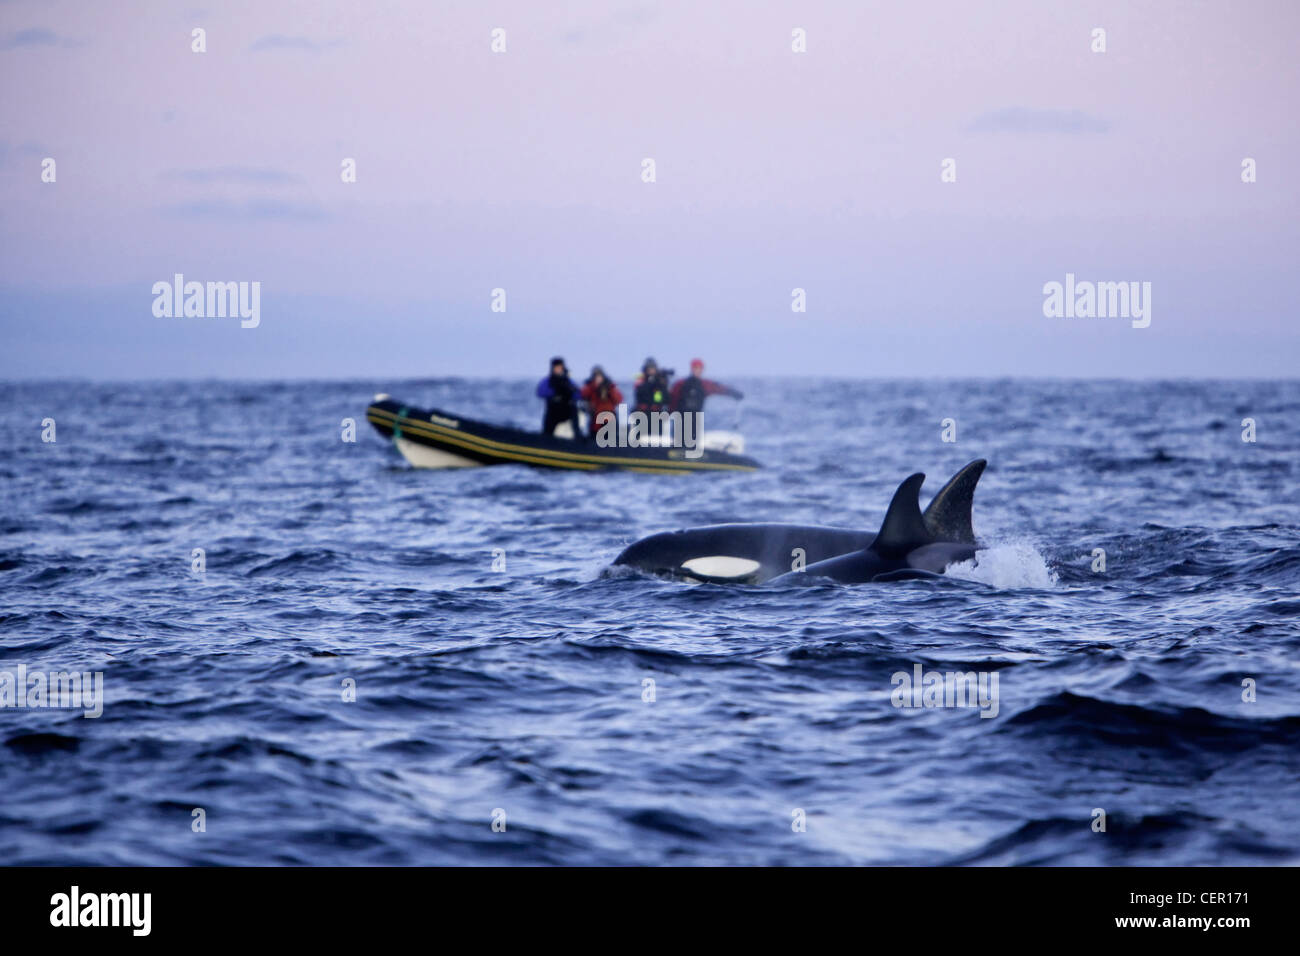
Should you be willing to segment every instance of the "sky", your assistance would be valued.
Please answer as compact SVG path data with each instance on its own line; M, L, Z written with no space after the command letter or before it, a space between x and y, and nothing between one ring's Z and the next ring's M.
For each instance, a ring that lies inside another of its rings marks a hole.
M648 353L681 370L698 354L718 377L791 374L860 377L1294 377L1300 365L1297 277L1300 244L1299 3L1279 2L900 2L690 2L508 2L224 0L220 3L0 1L0 379L291 379L542 375L557 352L577 370L597 362L626 379ZM1044 284L1077 280L1150 283L1150 325L1137 329L1126 317L1046 317ZM155 315L155 282L259 282L260 320Z

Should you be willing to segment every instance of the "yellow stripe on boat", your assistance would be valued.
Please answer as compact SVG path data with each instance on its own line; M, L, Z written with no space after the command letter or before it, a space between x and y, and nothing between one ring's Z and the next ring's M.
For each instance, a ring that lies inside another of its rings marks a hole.
M755 466L683 460L677 461L643 458L620 458L536 448L497 441L421 420L397 415L371 405L367 410L367 418L371 423L391 428L400 428L402 432L421 434L467 449L523 462L587 470L595 470L611 464L617 464L629 470L655 473L692 471L705 469L720 470L755 471Z

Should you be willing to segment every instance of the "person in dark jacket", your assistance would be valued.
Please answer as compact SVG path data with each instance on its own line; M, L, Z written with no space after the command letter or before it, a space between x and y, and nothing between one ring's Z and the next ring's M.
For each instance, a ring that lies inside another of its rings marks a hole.
M562 357L554 357L551 362L550 375L539 382L536 391L537 396L546 402L542 433L550 436L561 422L567 421L571 423L574 438L582 438L577 415L577 402L580 392L579 387L569 376L567 367Z
M601 416L607 413L616 417L618 407L624 400L621 392L615 383L606 376L601 366L597 365L592 368L590 376L581 389L581 396L587 403L589 414L589 431L594 438L606 420Z
M646 359L640 376L636 379L634 389L634 410L646 413L662 411L667 404L669 392L669 381L673 372L659 369L654 358L650 357Z
M691 373L689 377L677 381L672 387L669 397L669 408L671 412L693 413L702 412L706 397L710 395L723 395L737 399L744 398L739 390L702 377L704 366L702 359L696 358L691 361Z

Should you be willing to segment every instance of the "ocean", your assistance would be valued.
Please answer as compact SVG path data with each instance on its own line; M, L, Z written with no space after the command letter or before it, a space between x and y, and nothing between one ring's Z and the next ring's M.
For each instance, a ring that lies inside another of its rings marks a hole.
M411 470L364 420L375 392L470 417L537 428L542 415L530 381L439 380L281 383L0 383L0 673L101 675L100 713L0 694L0 858L11 864L647 864L1298 864L1300 849L1300 382L1228 381L844 381L740 379L744 402L710 399L709 425L742 429L762 471L679 476L535 471L520 465L438 472ZM928 475L921 503L967 460L989 460L974 501L979 560L932 580L857 585L699 586L608 567L623 546L649 533L723 521L786 521L876 529L897 483L916 470ZM988 706L899 706L898 675L977 674L998 691Z

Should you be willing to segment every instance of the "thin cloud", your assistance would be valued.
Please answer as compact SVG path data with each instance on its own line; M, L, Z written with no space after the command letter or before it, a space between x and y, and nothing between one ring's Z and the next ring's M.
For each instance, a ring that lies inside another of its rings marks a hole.
M967 128L977 132L1040 134L1074 134L1106 132L1110 127L1110 122L1078 110L1036 109L1021 107L1011 107L986 113L976 118Z
M0 45L0 49L12 49L57 46L72 46L72 41L62 37L53 31L43 28L29 28L12 33Z
M647 6L632 6L617 10L583 26L576 26L560 35L561 42L570 45L583 45L589 42L600 44L609 44L628 37L656 19L656 10Z
M34 141L26 141L18 144L14 144L6 140L0 140L0 169L10 168L12 157L40 156L44 157L50 154L50 149Z
M180 169L171 170L163 174L163 178L177 180L199 185L229 184L248 185L283 185L301 182L300 177L287 171L270 168L230 165L216 167Z
M272 34L256 39L248 49L253 52L261 52L275 50L295 50L304 52L315 53L323 52L325 49L338 46L340 41L330 41L323 44L304 36L277 34Z
M320 221L329 218L325 207L313 204L276 201L255 200L242 203L219 201L206 201L175 204L161 207L161 211L166 217L215 222L252 222L275 221L304 222Z

